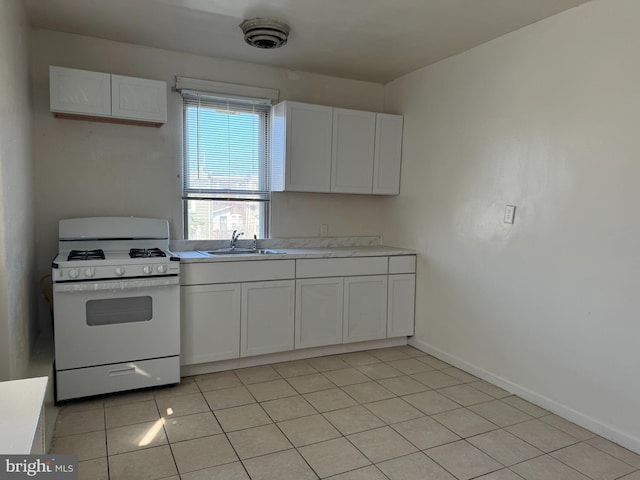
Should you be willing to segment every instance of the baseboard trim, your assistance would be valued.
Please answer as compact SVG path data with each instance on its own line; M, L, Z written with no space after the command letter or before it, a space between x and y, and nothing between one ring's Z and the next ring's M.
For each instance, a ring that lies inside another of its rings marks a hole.
M181 375L182 377L223 371L233 369L250 367L282 362L298 360L315 357L353 352L366 350L399 346L407 344L407 337L398 337L392 338L369 341L308 348L277 353L247 357L206 363L193 365L185 365L181 366Z
M410 337L406 343L422 351L491 383L519 396L528 401L562 417L601 436L637 453L640 454L640 439L624 432L604 422L580 412L568 406L547 397L516 383L510 381L443 351L414 337Z

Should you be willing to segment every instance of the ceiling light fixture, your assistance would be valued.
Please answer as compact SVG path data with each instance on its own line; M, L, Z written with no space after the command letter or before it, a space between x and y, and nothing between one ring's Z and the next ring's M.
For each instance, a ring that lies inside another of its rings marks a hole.
M246 43L257 48L266 49L272 49L281 47L287 43L289 31L289 26L283 23L274 20L262 18L246 19L240 24L240 28L242 29Z

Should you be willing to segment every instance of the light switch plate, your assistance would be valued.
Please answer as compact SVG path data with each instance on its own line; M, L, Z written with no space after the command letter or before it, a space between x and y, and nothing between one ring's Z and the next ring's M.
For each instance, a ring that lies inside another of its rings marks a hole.
M515 219L515 214L516 206L512 205L506 205L505 210L504 219L504 223L513 224Z

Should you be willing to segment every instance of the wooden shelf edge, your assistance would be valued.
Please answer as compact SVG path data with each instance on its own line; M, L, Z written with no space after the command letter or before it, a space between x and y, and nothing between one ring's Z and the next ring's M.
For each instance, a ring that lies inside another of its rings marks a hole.
M73 114L56 112L52 112L56 118L97 122L105 123L120 124L160 128L165 123L159 122L125 119L110 117L103 117L88 115Z

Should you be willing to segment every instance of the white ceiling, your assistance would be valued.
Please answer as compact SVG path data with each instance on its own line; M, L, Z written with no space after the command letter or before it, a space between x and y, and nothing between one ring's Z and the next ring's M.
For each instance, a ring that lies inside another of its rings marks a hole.
M234 59L341 77L384 83L436 61L461 52L509 32L583 3L589 0L24 0L32 26L208 56ZM267 17L287 23L292 27L288 45L276 50L261 50L245 45L239 25L244 18Z

